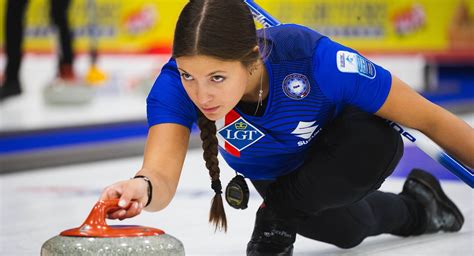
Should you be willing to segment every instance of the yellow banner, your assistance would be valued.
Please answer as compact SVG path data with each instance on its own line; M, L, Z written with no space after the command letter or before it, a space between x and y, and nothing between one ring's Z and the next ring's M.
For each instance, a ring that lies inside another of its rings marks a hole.
M186 0L135 0L131 1L125 0L72 0L68 15L75 39L74 46L77 51L88 51L92 35L98 35L99 49L108 52L120 52L143 53L157 51L169 51L172 43L174 28L180 11L187 2ZM26 16L25 43L26 49L32 51L51 51L56 43L54 31L49 22L49 0L29 0ZM0 37L2 44L4 40L4 29L6 0L0 0ZM96 18L92 18L94 13Z
M365 51L394 51L398 52L433 51L447 50L457 43L452 41L460 40L467 33L472 33L474 26L474 1L460 0L326 0L311 1L307 0L294 0L278 1L260 1L263 6L282 22L304 24L346 45Z
M412 52L443 51L455 48L472 48L472 36L474 25L474 1L459 0L292 0L261 0L257 2L270 13L282 22L304 24L346 45L362 51L395 52ZM187 1L183 0L73 0L69 12L69 16L75 38L75 50L80 51L87 51L91 42L91 35L98 35L99 50L109 52L128 52L132 53L169 52L172 44L174 26L181 10ZM28 51L50 51L55 48L56 41L49 20L49 0L29 0L26 18L25 46ZM0 41L4 42L4 28L6 0L0 0ZM93 13L97 14L94 22Z

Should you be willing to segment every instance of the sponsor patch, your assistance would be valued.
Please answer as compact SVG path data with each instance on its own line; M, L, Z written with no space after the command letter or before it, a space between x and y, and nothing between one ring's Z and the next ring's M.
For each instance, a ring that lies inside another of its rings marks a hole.
M249 123L244 119L240 117L233 122L219 130L217 134L222 138L229 144L239 152L252 145L265 136L266 135Z
M309 143L321 130L321 129L317 123L317 121L307 122L302 121L298 123L297 127L293 130L291 134L293 134L298 137L304 139L303 141L298 141L298 146L303 146Z
M376 76L376 72L375 65L371 62L365 58L356 53L345 51L338 51L336 55L337 55L337 60L336 58L338 70L345 73L357 73L361 75L370 79L374 79Z
M287 75L284 80L282 84L282 89L287 96L292 99L296 100L300 100L306 97L310 92L311 87L308 79L305 75L294 73L293 74Z

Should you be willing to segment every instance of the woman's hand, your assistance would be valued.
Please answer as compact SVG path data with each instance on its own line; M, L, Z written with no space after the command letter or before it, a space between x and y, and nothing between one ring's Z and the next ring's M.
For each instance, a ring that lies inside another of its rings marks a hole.
M126 218L131 218L141 213L148 199L148 185L146 180L138 178L140 179L134 179L123 181L118 182L112 185L105 188L100 196L100 200L104 200L113 199L119 198L119 207L113 209L108 212L107 218L112 219L117 219L122 220Z
M154 212L165 208L169 203L175 194L188 146L190 131L187 127L176 124L166 123L152 126L149 131L145 148L144 160L143 167L134 176L141 175L149 178L153 188L151 189L153 199L146 208L147 211ZM120 181L105 188L100 197L101 200L114 199L119 199L119 206L109 211L107 218L124 220L123 219L133 217L141 213L148 201L148 183L143 177L129 180Z

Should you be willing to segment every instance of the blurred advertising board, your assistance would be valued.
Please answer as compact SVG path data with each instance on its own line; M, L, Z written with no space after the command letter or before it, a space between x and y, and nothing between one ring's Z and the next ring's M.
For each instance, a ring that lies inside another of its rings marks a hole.
M256 0L259 4L284 23L298 23L311 27L341 43L365 52L390 53L408 53L449 51L455 49L474 50L474 1L469 0L313 0ZM169 53L171 48L175 23L182 8L187 1L183 0L95 0L95 7L90 5L90 0L73 0L69 13L70 20L76 39L75 46L78 51L87 51L91 35L97 35L99 39L99 47L101 51L123 53L145 53L158 52ZM26 21L26 49L30 51L47 52L54 48L55 42L49 22L49 0L29 0ZM0 41L4 39L5 0L0 0ZM94 23L91 16L95 11L97 15Z

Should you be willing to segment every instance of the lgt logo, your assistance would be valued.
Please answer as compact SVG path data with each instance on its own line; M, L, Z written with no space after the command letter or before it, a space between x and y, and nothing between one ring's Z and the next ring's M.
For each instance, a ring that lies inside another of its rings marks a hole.
M218 131L218 135L224 139L228 143L239 151L241 151L253 144L265 136L262 132L241 117L236 120Z

